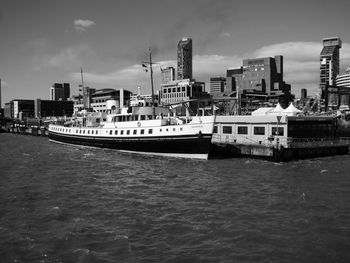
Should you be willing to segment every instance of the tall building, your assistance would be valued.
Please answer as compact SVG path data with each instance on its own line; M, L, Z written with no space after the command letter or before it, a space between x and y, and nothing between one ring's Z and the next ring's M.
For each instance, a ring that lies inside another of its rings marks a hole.
M192 79L192 39L190 38L184 38L178 43L177 50L177 78L178 80L185 79Z
M231 69L227 70L227 79L234 78L234 81L226 80L233 87L229 87L230 91L236 91L241 94L246 93L260 93L261 95L265 94L268 96L275 95L279 95L283 93L290 92L290 85L286 84L283 79L283 56L278 55L280 56L270 57L251 59L247 59L243 60L243 67L236 69Z
M336 78L336 86L340 86L349 88L349 92L350 90L350 68L347 68L345 74L339 75ZM350 96L348 95L343 95L341 98L341 105L345 105L350 106Z
M50 89L50 100L54 101L61 100L67 100L70 96L70 84L68 83L54 83L52 87Z
M173 67L168 67L166 68L161 70L162 74L162 84L165 84L171 81L175 80L175 68Z
M333 38L323 38L323 48L320 54L320 80L321 98L325 100L325 89L330 85L336 85L336 77L339 73L339 50L342 46L342 41L338 36ZM332 96L329 98L331 102L333 101L335 96Z
M2 85L1 81L2 81L0 77L0 110L2 106L2 99L1 94L2 96L1 91L2 93L1 87L2 89Z
M222 95L225 91L226 85L226 78L224 77L214 77L210 78L210 93L213 97L217 97Z
M241 109L246 108L249 104L250 109L261 106L259 103L275 104L275 103L279 102L286 107L293 96L290 92L291 90L291 84L286 84L283 78L283 56L279 55L274 57L269 57L250 59L243 59L243 66L235 69L228 69L226 75L226 88L222 95L235 98L239 100ZM252 106L253 102L258 104Z

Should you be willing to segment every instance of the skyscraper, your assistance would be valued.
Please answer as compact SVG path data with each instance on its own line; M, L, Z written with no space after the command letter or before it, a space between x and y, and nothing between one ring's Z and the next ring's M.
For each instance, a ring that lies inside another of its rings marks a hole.
M1 90L1 77L0 79L0 110L2 106Z
M185 79L192 79L192 39L190 38L184 38L178 43L177 56L177 78L178 80Z
M52 87L50 89L50 100L56 101L59 100L67 100L70 96L70 84L68 83L54 83Z
M320 54L320 88L322 92L320 97L325 100L325 90L326 86L331 85L336 85L336 77L339 73L339 50L342 46L341 38L337 37L332 38L323 38L323 48Z

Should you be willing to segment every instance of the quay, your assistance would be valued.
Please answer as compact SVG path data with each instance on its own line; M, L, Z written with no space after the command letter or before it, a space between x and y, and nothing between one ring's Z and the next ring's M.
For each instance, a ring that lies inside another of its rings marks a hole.
M347 154L349 151L350 142L349 138L342 138L336 137L337 123L336 118L320 116L316 117L279 115L254 115L240 116L234 115L232 116L217 116L212 142L212 153L215 155L221 155L234 157L245 156L271 159L275 161L286 161L341 154Z

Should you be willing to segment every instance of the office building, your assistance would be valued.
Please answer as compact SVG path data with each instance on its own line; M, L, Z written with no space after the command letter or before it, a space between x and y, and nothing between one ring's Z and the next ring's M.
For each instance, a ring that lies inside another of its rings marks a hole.
M332 38L323 38L323 48L320 54L320 79L321 99L326 99L324 95L329 93L324 89L327 89L329 85L336 85L336 77L339 73L339 51L342 46L342 41L339 37ZM327 100L331 105L336 104L337 96L334 94L329 94Z
M0 110L2 107L2 81L0 77Z
M10 118L18 119L22 120L26 118L33 118L34 116L34 100L15 99L5 104L5 108L4 111L5 117Z
M62 100L57 101L36 99L35 101L34 99L34 116L37 118L51 117L56 116L54 117L66 116L71 117L73 113L73 101L64 100L60 101Z
M226 86L226 78L224 77L214 77L210 78L210 93L214 98L216 97L220 97L225 92Z
M171 81L175 80L175 68L173 67L168 67L166 68L161 70L162 80L162 84L165 84Z
M177 50L177 78L178 80L187 79L192 79L192 39L190 38L184 38L178 43Z
M86 94L82 96L73 96L74 106L74 112L77 112L83 109L91 108L93 112L106 112L112 109L113 106L118 109L121 107L128 105L132 92L124 89L114 90L116 89L103 89L99 90L87 88ZM86 105L89 105L87 108ZM88 104L87 103L88 100Z
M52 87L50 87L50 100L54 101L63 100L63 101L67 100L70 96L70 84L68 83L54 83Z
M226 76L226 88L222 95L232 97L239 99L242 107L251 106L251 110L260 106L264 106L260 103L270 103L275 104L279 102L285 106L288 106L288 102L292 99L293 95L290 94L291 89L291 85L285 83L283 79L283 56L280 56L251 59L244 59L242 68L228 69ZM257 102L257 105L251 105L252 102Z
M181 80L175 80L170 82L166 84L161 84L161 90L159 94L161 104L176 104L178 101L181 105L182 102L187 102L187 107L191 109L192 113L196 113L198 106L198 100L209 99L210 95L205 90L205 82L197 82L192 79L183 79ZM184 111L178 112L178 113L183 115L189 113Z
M336 78L336 86L346 87L349 88L349 92L350 90L350 68L347 68L345 74L339 75ZM340 104L350 106L350 96L348 95L342 95Z

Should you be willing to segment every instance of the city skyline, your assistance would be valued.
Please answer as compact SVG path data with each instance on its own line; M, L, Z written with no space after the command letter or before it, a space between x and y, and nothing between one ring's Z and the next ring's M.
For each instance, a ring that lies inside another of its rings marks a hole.
M193 77L198 81L206 82L206 91L209 91L210 77L225 76L227 69L241 66L244 59L249 59L282 55L284 59L284 80L292 86L292 93L299 97L301 88L307 88L309 96L315 94L319 86L319 58L322 47L322 38L339 36L343 43L340 53L340 74L344 73L346 68L350 67L350 38L347 27L347 0L325 1L282 1L272 0L260 2L252 1L170 1L166 0L140 1L134 0L122 1L42 1L0 0L0 30L2 37L0 43L0 77L2 81L2 105L13 99L49 99L51 83L71 83L71 94L77 94L81 80L80 69L84 69L84 84L93 88L124 88L136 93L138 85L142 87L142 93L150 93L150 76L142 70L141 62L147 59L149 46L152 50L152 59L164 68L169 66L176 67L177 51L177 44L183 37L190 37L193 42ZM156 91L160 88L161 72L155 65L154 73Z

